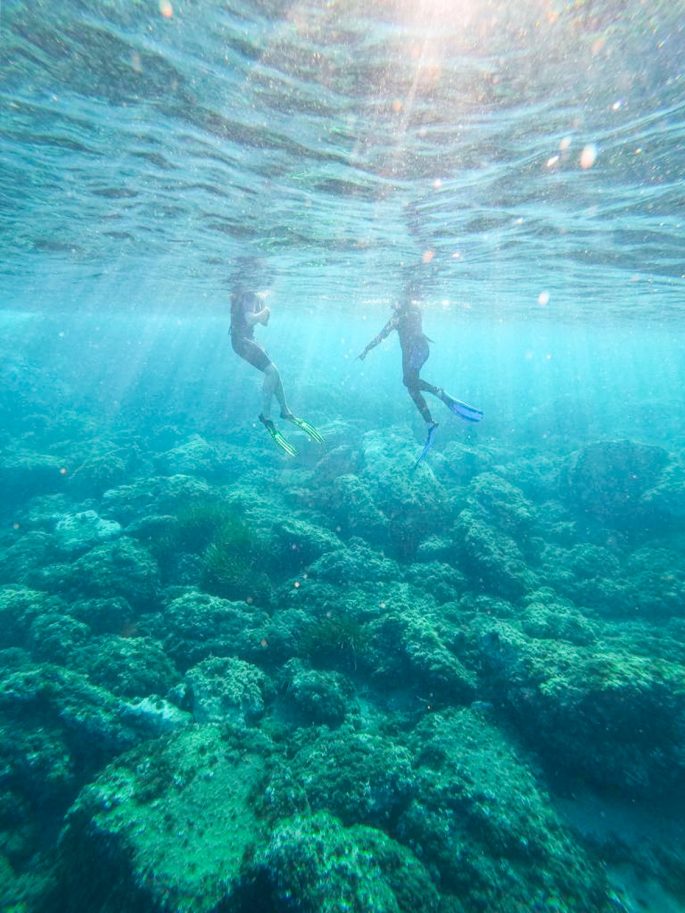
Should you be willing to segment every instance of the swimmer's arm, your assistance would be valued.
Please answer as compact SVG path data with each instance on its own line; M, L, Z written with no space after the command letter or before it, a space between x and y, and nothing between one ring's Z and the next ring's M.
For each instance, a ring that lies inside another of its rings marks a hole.
M397 324L396 318L393 317L392 319L388 321L379 334L370 341L362 352L358 357L360 360L364 360L369 351L376 347L381 342L396 328Z
M262 299L256 294L252 292L248 292L240 294L239 305L242 311L243 318L247 326L251 328L260 323L266 326L269 320L270 314L270 309L263 305Z
M267 326L270 315L270 309L266 306L258 311L248 312L244 315L246 323L251 327L259 323Z

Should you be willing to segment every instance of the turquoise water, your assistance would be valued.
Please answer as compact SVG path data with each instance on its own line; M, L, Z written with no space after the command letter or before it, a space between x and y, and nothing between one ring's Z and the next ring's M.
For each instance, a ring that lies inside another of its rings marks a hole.
M0 19L0 909L20 913L539 913L675 913L685 906L685 462L683 259L683 12L679 3L464 0L378 3L32 2L4 1ZM228 334L231 290L245 263L272 316L255 334L279 367L290 407L322 432L323 446L272 412L296 456L279 451L259 422L261 375L233 352ZM432 351L421 376L485 412L482 423L466 423L428 395L437 430L431 451L415 470L426 428L403 386L399 342L394 332L362 362L356 357L388 320L409 276L414 281Z

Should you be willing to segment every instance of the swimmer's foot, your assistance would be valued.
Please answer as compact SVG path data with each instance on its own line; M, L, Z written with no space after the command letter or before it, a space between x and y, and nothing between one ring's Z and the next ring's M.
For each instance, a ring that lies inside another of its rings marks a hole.
M275 444L289 456L296 456L296 450L287 440L275 426L272 420L267 418L266 418L260 413L259 418L260 421L265 427Z
M294 424L309 436L314 441L319 444L324 444L324 438L315 427L305 420L300 418L289 412L280 414L282 418L289 421Z
M482 420L483 416L483 412L476 408L454 398L448 394L442 389L438 395L444 404L455 414L467 421L474 422L478 422Z

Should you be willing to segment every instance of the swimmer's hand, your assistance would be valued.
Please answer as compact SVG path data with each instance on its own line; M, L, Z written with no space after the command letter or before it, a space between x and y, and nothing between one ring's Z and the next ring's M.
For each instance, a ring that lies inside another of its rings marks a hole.
M260 323L265 326L268 325L269 320L270 316L270 310L268 307L264 307L257 316Z
M366 349L365 349L357 356L357 360L364 361L368 353Z

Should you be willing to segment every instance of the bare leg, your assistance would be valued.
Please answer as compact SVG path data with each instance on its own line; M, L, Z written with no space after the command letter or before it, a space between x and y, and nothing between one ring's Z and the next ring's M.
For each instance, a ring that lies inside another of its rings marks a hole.
M285 395L279 372L273 362L264 371L264 380L262 390L262 414L264 418L269 419L271 412L271 407L273 396L275 396L281 408L281 415L286 418L291 414L285 398Z

